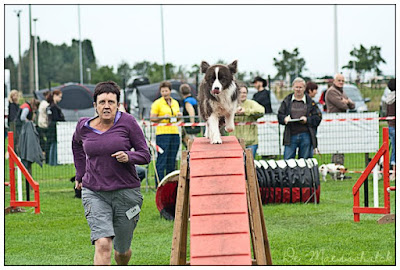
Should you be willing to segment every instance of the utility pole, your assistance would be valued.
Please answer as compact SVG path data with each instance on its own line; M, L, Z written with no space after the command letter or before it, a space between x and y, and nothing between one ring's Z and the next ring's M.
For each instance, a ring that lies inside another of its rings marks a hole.
M163 79L165 82L166 78L166 72L165 55L164 38L164 32L163 15L163 7L164 6L160 5L161 17L161 26L162 42L162 50L163 66Z
M81 34L81 30L80 13L80 5L78 5L78 17L79 35L79 55L80 73L80 84L83 84L83 68L82 53L82 49Z
M38 91L39 89L39 84L38 67L38 59L37 42L37 36L36 23L38 19L36 18L33 19L34 23L34 47L35 65L35 90Z
M22 91L22 79L21 68L22 64L21 51L21 39L20 22L20 13L23 11L21 10L14 10L18 18L18 41L19 55L18 72L18 80L17 84L19 92L20 91Z
M34 43L32 33L32 28L31 9L31 5L29 5L29 38L30 42L29 51L29 90L32 95L34 91L34 68L33 51L33 47Z
M337 74L339 73L338 62L338 35L337 18L337 6L335 3L334 8L334 73Z

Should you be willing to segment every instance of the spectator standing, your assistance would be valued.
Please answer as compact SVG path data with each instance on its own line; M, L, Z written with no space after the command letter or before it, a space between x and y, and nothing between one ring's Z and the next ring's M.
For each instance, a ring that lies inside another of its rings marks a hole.
M65 118L60 107L59 108L58 104L62 99L62 90L54 90L48 97L49 106L47 110L49 125L48 123L47 141L50 146L49 151L49 160L48 164L52 166L58 165L57 158L57 130L56 128L57 122L65 121Z
M32 121L32 123L35 119L35 113L39 105L39 101L33 98L32 98L24 103L19 107L17 115L15 119L14 118L15 124L15 130L16 130L14 138L14 145L18 147L15 148L19 149L18 145L19 143L19 136L21 133L22 128L24 124L24 123Z
M334 79L333 84L327 91L325 95L325 100L327 107L327 112L330 113L341 112L345 112L349 109L354 109L355 107L355 103L344 93L343 88L345 81L345 77L341 74L336 74Z
M396 126L396 120L394 119L395 120L390 120L388 121L389 131L389 135L392 147L392 152L390 158L390 164L392 167L393 172L390 176L390 180L395 180L396 168L396 136L395 132ZM396 116L396 100L395 96L396 86L396 81L395 79L391 79L388 83L388 87L391 91L388 95L386 99L387 109L387 116Z
M267 85L267 81L261 77L257 75L253 81L254 86L257 90L258 92L254 94L253 99L255 101L262 105L265 109L265 113L268 114L268 113L272 113L271 100L271 95L270 91L265 88Z
M182 96L184 105L183 108L183 116L189 116L189 118L183 118L185 123L197 123L199 122L198 115L198 102L196 98L192 97L191 93L191 89L189 85L187 84L182 84L179 89ZM201 127L199 126L195 127L194 126L190 127L184 127L182 130L182 140L185 146L187 147L188 141L190 139L194 139L199 132L201 131Z
M355 103L344 93L343 88L345 81L345 77L341 74L336 74L334 78L333 84L327 91L325 95L325 100L327 108L327 113L332 113L345 112L349 109L355 109ZM344 154L333 154L331 162L337 164L344 165Z
M8 97L9 104L8 105L8 123L9 131L11 131L15 133L16 129L15 122L19 109L19 103L20 95L19 91L14 89L15 90L11 90Z
M156 144L165 151L157 155L156 167L155 186L158 187L158 182L162 180L165 175L175 170L176 156L179 148L180 140L178 126L156 126ZM175 123L179 120L176 118L182 115L179 109L179 103L171 97L172 86L170 82L165 81L160 83L159 89L161 97L153 102L151 109L150 118L152 122L165 123Z
M40 102L38 110L38 128L37 128L39 135L40 145L45 154L45 159L47 164L49 161L49 146L47 142L46 141L46 137L48 126L48 120L47 109L49 105L50 105L48 101L47 102L48 96L52 93L49 91L47 91L43 93L44 99Z
M316 127L320 124L322 117L321 113L316 104L308 95L305 95L305 90L306 82L301 78L295 78L292 84L294 92L285 97L281 104L278 113L278 120L280 124L285 125L283 144L285 146L284 153L284 159L288 159L295 158L297 149L298 149L298 158L308 158L312 157L311 149L317 148L317 139L315 133Z
M258 118L263 117L265 111L264 107L255 101L247 99L248 89L245 85L239 85L239 91L238 108L235 117L235 122L255 122ZM246 148L250 148L252 151L254 159L258 148L258 129L257 125L238 125L232 134L238 138L242 138L245 140L245 144Z
M82 190L82 201L87 221L91 231L91 241L95 248L94 265L111 265L112 250L114 247L114 258L118 265L127 265L131 257L131 244L134 231L139 220L139 213L142 206L143 198L140 192L140 181L135 169L135 164L148 164L150 160L150 154L142 130L134 118L129 114L118 111L120 92L119 87L115 82L110 81L97 84L94 91L94 106L98 115L91 118L81 118L78 123L72 141L72 148L76 173L75 187Z
M15 145L17 145L17 153L21 159L22 163L32 176L32 163L35 162L42 166L43 156L42 150L40 147L39 137L38 133L34 124L35 116L36 111L39 105L39 101L33 98L21 105L16 118L16 130L14 138ZM26 179L26 197L29 202L30 198L29 193L29 184Z
M316 83L309 81L308 83L307 81L305 93L310 97L313 99L314 99L318 91L318 85Z
M309 81L308 83L307 81L305 93L312 99L313 99L313 102L315 102L314 99L318 91L318 86L316 83ZM313 157L314 151L318 153L318 149L314 149L312 145L311 146L311 157ZM317 125L314 129L315 135L317 135Z

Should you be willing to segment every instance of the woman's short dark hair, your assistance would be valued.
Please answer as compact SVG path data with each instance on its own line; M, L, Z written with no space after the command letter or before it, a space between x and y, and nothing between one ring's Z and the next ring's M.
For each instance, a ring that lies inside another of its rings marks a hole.
M391 91L395 91L396 89L395 90L396 86L396 79L390 79L388 83L388 87Z
M187 84L182 84L179 89L182 94L182 95L186 95L191 94L191 89L189 85Z
M112 93L116 94L117 98L117 102L119 102L120 96L120 88L117 83L116 83L113 81L108 81L104 82L101 82L96 85L94 90L94 94L93 96L94 102L97 102L97 96L104 93Z
M168 87L170 91L171 89L172 91L172 86L171 82L167 81L164 81L160 83L159 90L161 90L161 88L166 87Z
M306 85L306 91L304 92L309 93L311 91L316 90L314 89L318 89L318 85L315 83L310 81L310 83L309 81Z

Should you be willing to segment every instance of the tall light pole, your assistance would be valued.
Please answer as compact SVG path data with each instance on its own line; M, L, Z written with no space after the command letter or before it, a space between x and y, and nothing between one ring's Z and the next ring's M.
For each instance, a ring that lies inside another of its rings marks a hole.
M29 49L29 91L32 95L33 94L34 88L34 51L33 53L34 47L34 39L32 33L32 22L31 9L31 5L29 5Z
M163 7L164 6L160 5L161 17L161 26L162 42L162 50L163 66L163 79L165 82L166 78L166 70L165 59L165 55L164 38L164 32L163 15Z
M78 17L79 35L79 54L80 72L80 84L83 84L83 70L82 53L82 49L81 34L81 30L80 13L80 5L78 5Z
M20 91L22 91L22 79L21 68L22 64L21 51L21 39L20 22L20 13L23 11L21 10L14 10L18 18L18 41L19 55L18 72L18 80L17 84L19 92Z
M38 68L38 59L37 42L37 38L36 23L38 19L36 18L33 19L34 23L34 47L35 65L35 90L38 91L39 89L39 85Z
M337 6L335 3L334 8L334 72L336 75L339 71L338 64L338 35L337 18Z

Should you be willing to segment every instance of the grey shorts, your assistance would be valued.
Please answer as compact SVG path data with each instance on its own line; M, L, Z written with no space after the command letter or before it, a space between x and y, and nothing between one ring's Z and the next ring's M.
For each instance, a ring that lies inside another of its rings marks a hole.
M107 237L111 237L113 239L114 249L120 253L124 253L129 250L133 236L133 232L139 219L139 214L129 220L125 212L137 205L142 206L143 198L140 192L140 187L137 188L108 191L93 191L87 188L82 188L82 202L85 212L85 216L91 230L91 237L92 245L98 239Z

